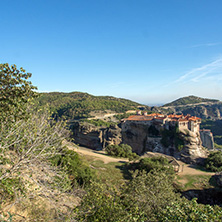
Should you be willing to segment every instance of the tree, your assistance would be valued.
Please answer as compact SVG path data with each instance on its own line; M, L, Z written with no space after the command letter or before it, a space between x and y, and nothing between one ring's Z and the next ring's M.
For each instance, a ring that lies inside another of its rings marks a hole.
M8 63L4 63L6 64L0 64L0 107L1 119L5 119L7 116L12 115L16 119L23 117L26 110L26 105L29 100L34 97L38 94L32 90L34 90L38 88L34 86L33 86L31 82L27 80L31 77L32 73L26 73L26 72L23 68L17 69L16 65L11 65L10 67Z
M170 221L175 222L179 221L182 222L202 222L217 221L221 221L222 219L222 209L218 206L212 206L208 205L198 204L196 199L195 198L190 201L184 198L182 198L178 201L172 202L172 203L168 205L165 209L159 212L157 217L159 222L166 222Z
M222 152L220 151L211 153L210 154L206 160L205 167L209 170L216 172L218 172L222 171Z

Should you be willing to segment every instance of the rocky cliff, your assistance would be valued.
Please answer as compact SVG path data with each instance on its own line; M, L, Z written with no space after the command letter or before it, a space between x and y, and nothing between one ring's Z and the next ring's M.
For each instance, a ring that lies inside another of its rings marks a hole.
M207 152L203 149L199 133L194 133L188 130L180 131L176 139L174 137L172 133L167 136L168 145L163 145L163 135L161 135L160 130L149 124L145 125L146 124L133 123L133 122L121 125L121 128L116 125L109 127L100 127L89 124L90 123L75 121L72 126L73 135L75 143L93 149L102 149L106 146L110 144L118 144L122 143L127 144L131 146L133 151L140 155L148 151L155 152L163 153L169 155L179 158L185 162L190 163L198 162L200 158L206 157ZM178 140L182 141L182 148L178 149L175 141Z
M209 153L203 148L202 143L199 132L192 132L189 130L180 130L179 136L183 139L184 143L184 146L180 153L181 159L183 161L187 163L197 163L195 162L201 163L204 157L205 159Z
M122 142L131 146L133 151L139 154L143 154L147 151L164 153L165 154L173 156L177 158L181 158L184 162L191 163L198 162L202 158L207 157L207 152L203 149L201 141L200 134L198 133L194 133L188 130L182 131L181 130L178 134L176 139L173 134L169 134L166 139L167 139L167 145L163 145L162 139L164 139L160 132L159 135L152 129L151 131L151 126L132 122L127 124L123 123L122 130ZM183 145L179 148L176 144L176 140L181 140Z
M202 143L202 145L206 148L210 150L214 149L214 140L213 135L210 130L208 130L202 129L204 130L200 130L200 136Z
M210 102L202 104L195 104L185 105L171 106L167 106L159 108L160 109L163 111L178 113L182 113L185 115L189 114L192 116L196 116L201 118L204 119L218 120L222 119L222 102L213 102L215 103Z
M122 142L122 139L121 130L118 126L114 125L109 127L101 127L95 126L86 122L81 122L77 121L72 124L71 128L73 133L74 142L77 144L93 149L101 149L110 144L118 144Z

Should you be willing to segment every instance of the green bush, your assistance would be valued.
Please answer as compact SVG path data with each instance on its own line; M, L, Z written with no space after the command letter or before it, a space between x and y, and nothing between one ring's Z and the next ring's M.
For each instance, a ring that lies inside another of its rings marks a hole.
M222 171L222 152L220 151L211 153L210 154L206 160L205 165L205 167L209 170L216 172L218 172Z
M169 162L166 158L162 157L152 157L150 158L143 158L137 163L132 164L132 168L135 170L143 171L144 169L147 172L149 172L153 170L166 172L167 173L170 175L174 175L174 171L172 167L169 163Z
M105 149L106 153L109 155L119 157L129 158L131 160L135 159L139 157L137 154L132 152L132 150L131 146L130 146L126 144L123 144L119 145L108 145Z
M87 185L95 178L95 174L93 170L90 167L83 163L83 162L77 153L71 150L65 149L64 148L61 152L61 154L59 154L51 158L51 162L54 166L58 166L61 167L62 171L66 172L68 174L73 186L76 182L80 185Z
M20 194L24 194L25 192L25 187L21 179L22 178L15 177L17 178L7 178L0 180L0 206L3 203L8 202L6 201L13 200L16 196L16 195Z
M89 120L84 120L82 121L87 122L92 124L96 126L102 126L109 127L113 125L116 125L116 123L112 122L107 122L100 119L93 119Z
M170 130L165 129L161 131L161 137L162 135L161 142L165 147L174 146L179 150L177 151L181 151L183 149L184 145L184 140L181 139L179 135L179 130L178 126Z
M166 222L170 221L175 222L181 221L179 222L208 222L212 221L213 222L222 221L222 209L218 206L212 206L208 205L198 204L196 199L195 198L190 201L184 198L181 198L180 200L170 203L164 210L159 212L157 218L159 222Z
M87 221L91 222L102 221L118 222L125 221L133 222L138 221L157 221L156 218L159 212L165 209L171 201L175 201L177 195L173 192L172 181L166 174L154 171L148 174L144 172L140 173L135 173L132 180L127 183L120 188L99 183L92 183L87 191L87 192L80 205L75 210L75 219L78 221Z

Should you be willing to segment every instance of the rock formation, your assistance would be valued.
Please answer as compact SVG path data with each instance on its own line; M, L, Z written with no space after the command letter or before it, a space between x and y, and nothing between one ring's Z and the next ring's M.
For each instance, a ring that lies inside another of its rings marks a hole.
M162 139L161 135L155 137L150 131L150 127L151 126L132 122L122 127L122 142L131 146L133 151L139 154L143 154L147 151L163 153L169 155L179 158L185 162L190 163L198 162L202 158L207 157L207 152L203 148L201 144L200 134L197 132L192 132L189 130L180 130L179 136L184 143L182 150L178 150L178 149L173 142L167 147L163 145L161 141Z
M182 160L188 163L194 163L207 156L207 152L203 149L201 141L199 132L193 132L187 129L181 130L175 134L175 129L167 130L166 128L165 130L168 134L166 139L167 141L167 145L163 143L163 129L159 128L148 121L144 125L140 122L131 122L123 123L119 128L116 124L110 127L101 127L95 126L89 123L85 122L75 121L72 126L73 135L75 143L93 149L102 149L110 144L121 144L119 143L127 144L131 146L133 151L140 155L148 151L161 153L173 156ZM176 140L182 142L179 148Z
M202 144L199 132L192 132L188 130L180 130L179 136L183 139L184 142L184 146L180 153L181 157L181 160L187 163L197 163L195 162L201 163L203 159L207 157L208 153L202 146Z
M206 148L210 150L214 149L214 140L213 135L210 130L202 129L204 130L200 130L200 136L202 143L202 145Z
M101 127L95 126L86 122L81 122L77 121L72 124L71 128L73 132L73 136L74 140L75 143L93 149L101 149L110 144L117 144L121 143L122 140L121 135L121 130L118 126L114 125L109 127Z

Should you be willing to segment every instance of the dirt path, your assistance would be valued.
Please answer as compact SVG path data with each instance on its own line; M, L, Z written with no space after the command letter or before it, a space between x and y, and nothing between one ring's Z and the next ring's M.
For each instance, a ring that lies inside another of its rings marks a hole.
M98 151L94 150L79 146L70 144L71 143L67 143L68 148L75 151L80 154L94 157L100 159L98 160L102 160L105 164L112 162L128 162L128 159L122 158L117 158L111 157L104 153L106 152L102 151Z
M80 154L83 155L91 156L103 161L106 165L106 163L115 162L129 162L128 159L122 158L117 158L108 156L104 151L98 151L75 145L71 144L72 143L67 143L68 148L75 151ZM184 163L181 161L177 161L180 165L182 169L182 172L179 172L178 175L213 175L215 174L211 172L207 172L196 169L195 166L188 164Z
M196 169L196 166L188 164L186 164L181 161L177 161L180 165L182 168L182 172L179 172L178 175L213 175L216 173L203 171Z

